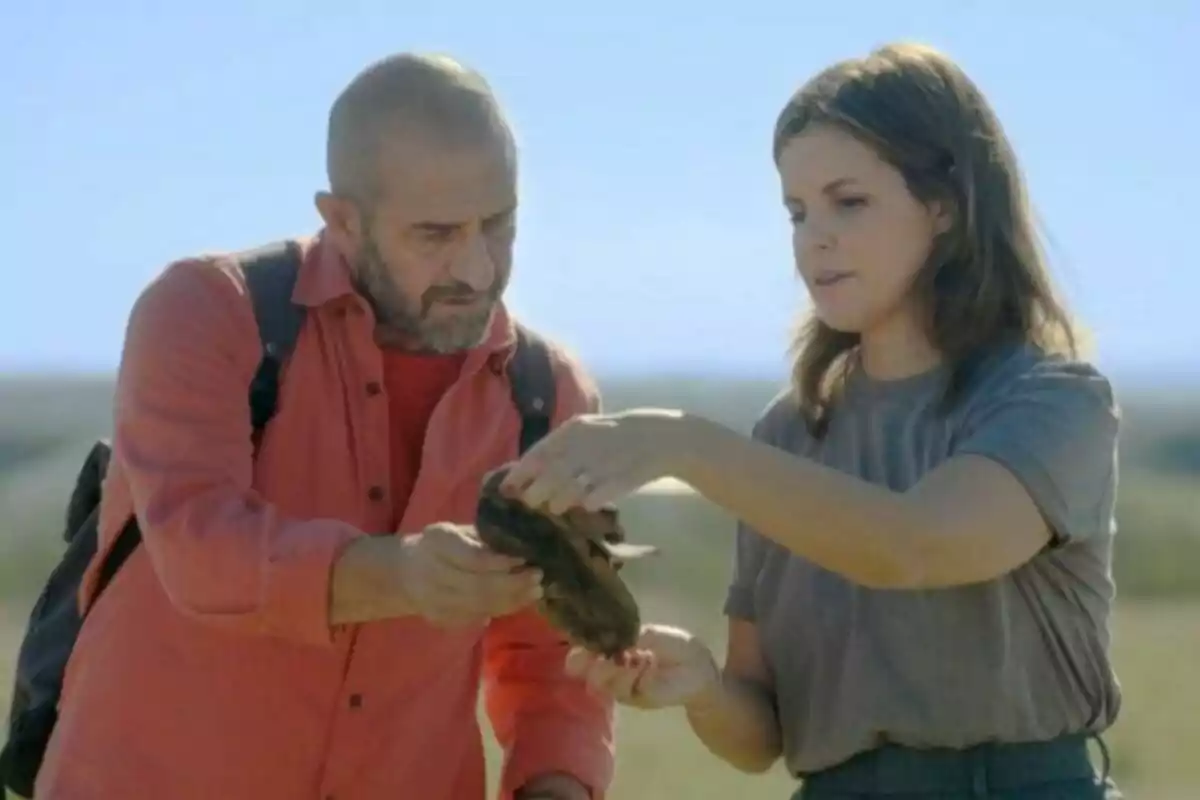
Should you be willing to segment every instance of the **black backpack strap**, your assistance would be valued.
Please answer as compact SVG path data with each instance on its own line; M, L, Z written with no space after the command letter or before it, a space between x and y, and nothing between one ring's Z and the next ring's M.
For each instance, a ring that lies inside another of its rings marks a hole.
M250 296L258 328L262 351L262 359L249 390L251 417L256 442L275 412L280 371L294 347L305 318L305 309L291 301L298 274L301 258L300 248L295 242L286 241L239 254L238 259Z
M524 454L549 432L556 402L556 383L548 344L540 335L516 323L517 343L515 352L509 363L508 372L513 401L522 419L518 453Z

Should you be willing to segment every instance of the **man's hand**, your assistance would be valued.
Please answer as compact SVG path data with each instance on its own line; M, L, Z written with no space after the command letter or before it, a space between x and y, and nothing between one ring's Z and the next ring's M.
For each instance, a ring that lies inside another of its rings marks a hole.
M439 522L412 536L365 536L353 542L344 551L333 569L330 622L334 625L418 615L435 624L448 627L477 623L518 610L541 597L540 575L535 570L523 569L523 561L489 551L475 536L471 527Z
M555 772L537 776L531 779L521 788L514 793L514 800L591 800L591 792L585 785L571 775L559 772Z
M435 624L451 627L483 622L490 618L510 614L542 597L541 575L538 570L526 568L522 560L493 552L480 542L471 527L438 522L421 533L401 540L403 557L399 560L401 583L412 611Z

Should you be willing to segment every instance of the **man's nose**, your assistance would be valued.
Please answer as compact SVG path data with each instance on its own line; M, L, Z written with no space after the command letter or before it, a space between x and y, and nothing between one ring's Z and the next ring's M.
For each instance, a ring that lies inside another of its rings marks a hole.
M478 292L484 292L491 287L495 279L496 266L487 246L486 238L479 229L468 232L451 265L451 277Z

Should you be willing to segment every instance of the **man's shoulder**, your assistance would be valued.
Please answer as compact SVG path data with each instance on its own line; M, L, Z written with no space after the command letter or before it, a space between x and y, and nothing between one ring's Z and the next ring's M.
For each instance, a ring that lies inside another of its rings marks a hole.
M184 359L187 353L222 352L249 363L258 361L257 329L244 278L235 253L212 253L182 257L168 263L147 282L132 304L125 333L125 359L156 361L173 353Z
M135 300L133 314L177 316L182 321L223 319L227 322L252 320L253 312L246 272L250 262L263 257L272 257L285 244L296 245L304 258L316 243L315 237L296 236L266 244L233 250L209 251L181 257L167 263L146 284Z
M244 278L235 253L215 252L181 257L169 262L150 279L139 295L135 307L150 304L157 306L168 305L186 316L203 315L217 311L214 305L234 306L242 302L246 289Z

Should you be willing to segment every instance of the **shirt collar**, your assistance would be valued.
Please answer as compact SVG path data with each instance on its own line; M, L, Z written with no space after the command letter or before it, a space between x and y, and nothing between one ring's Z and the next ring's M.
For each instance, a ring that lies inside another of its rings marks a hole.
M308 308L357 308L372 318L371 309L354 287L348 264L327 239L323 229L314 236L297 239L303 255L292 301ZM514 351L517 340L515 322L502 300L497 306L489 331L483 342L472 350L482 351L482 355L507 363Z

